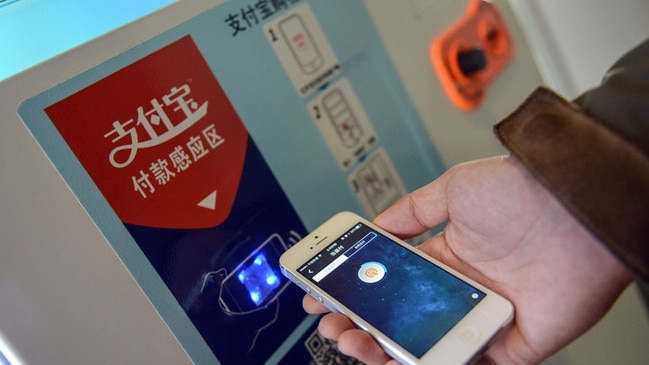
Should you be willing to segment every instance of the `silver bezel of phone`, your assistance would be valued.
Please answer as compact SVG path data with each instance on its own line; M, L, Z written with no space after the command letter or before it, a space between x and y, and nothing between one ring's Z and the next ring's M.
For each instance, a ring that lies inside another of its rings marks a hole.
M283 274L297 285L322 303L333 312L338 312L346 315L359 327L370 333L392 357L406 364L442 363L447 365L468 363L481 354L498 334L512 322L514 311L513 306L508 300L471 279L427 255L354 213L342 212L335 215L288 250L280 258L280 265ZM486 294L484 298L474 307L447 333L422 356L418 358L406 350L337 300L299 272L298 269L360 222L365 224L403 247L465 282Z

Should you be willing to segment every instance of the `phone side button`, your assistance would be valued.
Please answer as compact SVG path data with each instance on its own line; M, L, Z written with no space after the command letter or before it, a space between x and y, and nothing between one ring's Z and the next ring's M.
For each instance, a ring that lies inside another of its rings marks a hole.
M481 337L482 337L480 331L476 328L472 326L464 326L459 328L456 333L460 340L466 343L474 344L480 341Z
M317 300L322 303L324 303L324 301L322 297L321 296L317 296Z

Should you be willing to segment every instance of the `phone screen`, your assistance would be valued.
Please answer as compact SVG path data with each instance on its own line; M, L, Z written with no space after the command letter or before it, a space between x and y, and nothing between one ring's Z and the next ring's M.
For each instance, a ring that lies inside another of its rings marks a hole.
M485 297L484 293L441 268L406 249L385 236L362 223L358 223L299 268L300 273L419 359Z

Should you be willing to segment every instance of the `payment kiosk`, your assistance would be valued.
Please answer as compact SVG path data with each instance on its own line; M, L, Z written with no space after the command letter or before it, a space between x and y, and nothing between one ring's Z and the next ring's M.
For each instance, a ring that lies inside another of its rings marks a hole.
M0 332L16 363L335 364L358 363L338 353L335 345L316 332L318 317L306 315L301 308L303 292L279 274L278 255L338 210L352 210L371 219L410 191L434 179L452 164L503 152L490 129L542 81L508 2L409 1L367 0L203 1L183 0L0 83L2 187L0 278Z

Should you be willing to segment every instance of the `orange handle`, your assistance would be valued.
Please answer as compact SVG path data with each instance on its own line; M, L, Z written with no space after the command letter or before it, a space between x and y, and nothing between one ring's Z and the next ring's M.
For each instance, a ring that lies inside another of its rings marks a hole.
M504 21L494 4L485 0L471 0L463 17L433 42L430 51L431 60L445 91L453 103L463 110L473 110L479 106L490 83L510 61L514 53L514 47L512 39Z

